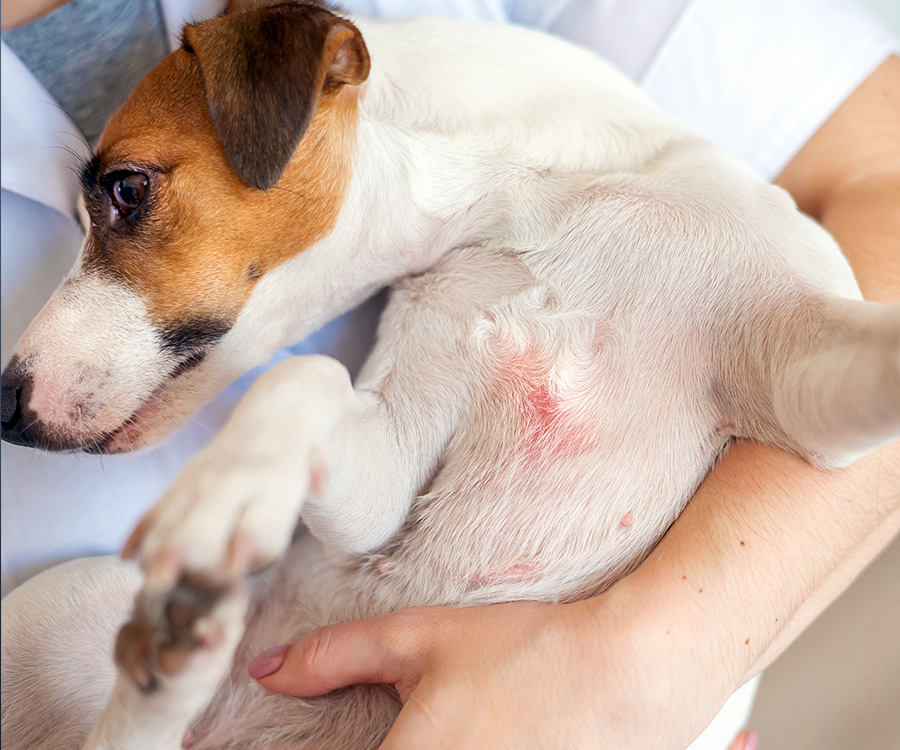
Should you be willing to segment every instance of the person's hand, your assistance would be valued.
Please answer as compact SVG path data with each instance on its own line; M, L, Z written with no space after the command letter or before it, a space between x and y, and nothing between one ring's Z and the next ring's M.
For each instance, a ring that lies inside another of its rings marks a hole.
M250 672L267 690L306 698L356 683L390 683L396 687L404 706L381 749L522 750L526 748L571 749L647 748L681 750L699 733L725 699L728 691L710 690L690 667L690 658L672 659L671 646L657 639L648 643L616 616L616 607L603 596L573 605L517 603L465 609L413 608L378 618L317 629L302 642L263 653L250 666ZM730 750L753 749L756 737L741 733ZM708 694L717 694L719 699L705 700Z

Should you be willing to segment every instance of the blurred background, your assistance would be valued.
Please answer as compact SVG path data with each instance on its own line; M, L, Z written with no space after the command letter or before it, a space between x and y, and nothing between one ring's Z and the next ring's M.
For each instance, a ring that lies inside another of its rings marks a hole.
M747 727L760 731L759 750L900 750L900 541L896 540L857 580L764 674L754 710Z
M760 732L760 750L900 750L900 542L898 538L851 586L764 674L756 704L748 726ZM860 0L886 23L896 38L900 39L900 0Z

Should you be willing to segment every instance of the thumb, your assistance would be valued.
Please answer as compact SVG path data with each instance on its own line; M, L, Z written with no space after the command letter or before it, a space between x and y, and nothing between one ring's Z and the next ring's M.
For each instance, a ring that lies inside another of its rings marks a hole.
M378 618L324 627L313 631L303 640L295 644L276 647L263 652L250 662L247 670L266 690L300 697L318 696L345 686L360 683L395 683L405 681L412 666L409 657L398 646L398 640L391 635L391 621L389 617Z

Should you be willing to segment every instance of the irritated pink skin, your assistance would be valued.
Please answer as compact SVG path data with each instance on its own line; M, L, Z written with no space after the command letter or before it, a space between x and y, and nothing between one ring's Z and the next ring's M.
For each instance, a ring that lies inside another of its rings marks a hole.
M388 577L394 574L396 570L396 564L387 557L383 557L378 559L375 565L378 572L383 576Z
M554 391L550 382L548 363L543 360L532 346L510 357L500 366L500 381L510 385L523 394L522 407L523 412L525 455L542 461L571 458L587 453L595 448L598 440L596 425L579 424L566 413L565 405Z

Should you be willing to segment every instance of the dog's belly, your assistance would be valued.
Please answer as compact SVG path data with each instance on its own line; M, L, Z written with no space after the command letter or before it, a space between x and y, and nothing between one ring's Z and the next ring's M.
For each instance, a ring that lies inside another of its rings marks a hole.
M273 643L297 642L316 626L374 616L408 606L443 604L471 605L516 600L573 601L599 592L635 568L679 514L721 446L708 441L702 450L682 453L677 465L662 469L640 449L614 449L602 439L604 431L586 429L577 440L566 434L536 438L532 423L523 418L518 449L498 455L474 437L458 447L428 493L419 500L403 533L388 547L364 558L333 553L309 533L299 539L276 573L280 578L268 588L235 659L230 680L195 726L196 750L266 747L266 737L293 738L284 747L360 750L377 747L401 707L391 687L359 686L336 697L302 700L261 692L246 673L248 660ZM652 452L674 436L664 428L643 447ZM480 454L482 472L471 472L473 454Z
M545 386L512 394L506 406L519 409L518 420L503 420L503 429L514 433L498 443L486 442L482 426L465 434L427 494L420 497L403 534L374 559L373 572L388 585L418 599L403 604L471 604L522 599L555 601L572 600L596 594L635 568L682 510L725 441L712 433L687 435L690 426L662 421L636 432L617 417L600 413L592 418L568 414L553 407Z
M237 655L228 691L222 691L196 727L197 750L243 747L234 739L296 734L298 747L373 748L399 708L394 695L384 688L360 687L336 699L301 701L256 691L245 671L249 658L275 643L295 642L320 625L373 616L412 605L445 604L465 605L515 600L571 601L599 592L636 567L680 512L725 442L698 404L704 398L692 388L676 389L686 376L652 368L637 373L618 364L634 355L618 347L602 322L581 328L570 320L550 336L513 336L532 345L501 347L495 337L480 338L495 351L494 367L447 449L441 469L413 507L406 525L387 546L363 557L331 552L311 534L300 538L276 573L281 578L270 587ZM369 745L354 738L366 732L375 739ZM565 350L563 361L552 354Z
M679 514L727 440L714 401L715 356L731 349L728 309L740 309L740 317L759 307L752 288L791 278L778 256L743 257L740 278L729 269L736 262L722 250L743 246L717 223L706 230L724 233L699 247L680 228L692 226L694 208L678 202L656 202L651 191L617 191L601 186L584 209L602 221L565 247L553 243L515 256L480 248L446 257L433 276L405 281L405 292L422 304L441 305L440 299L464 300L476 316L468 344L486 371L429 487L415 502L405 526L389 544L365 557L331 553L311 535L300 540L279 570L283 576L252 623L235 661L230 690L222 691L197 727L197 750L262 746L264 737L295 734L297 747L374 748L399 706L384 688L362 687L336 698L299 701L256 691L245 673L248 659L273 644L297 641L314 627L423 604L477 604L514 600L570 601L598 593L637 566ZM696 306L698 266L718 281ZM639 242L651 220L660 227L658 244ZM629 247L629 255L617 258L608 248ZM363 744L349 735L366 732L373 739ZM463 363L441 361L421 366L452 367ZM792 293L792 284L782 284L776 295ZM571 262L559 263L563 251Z

